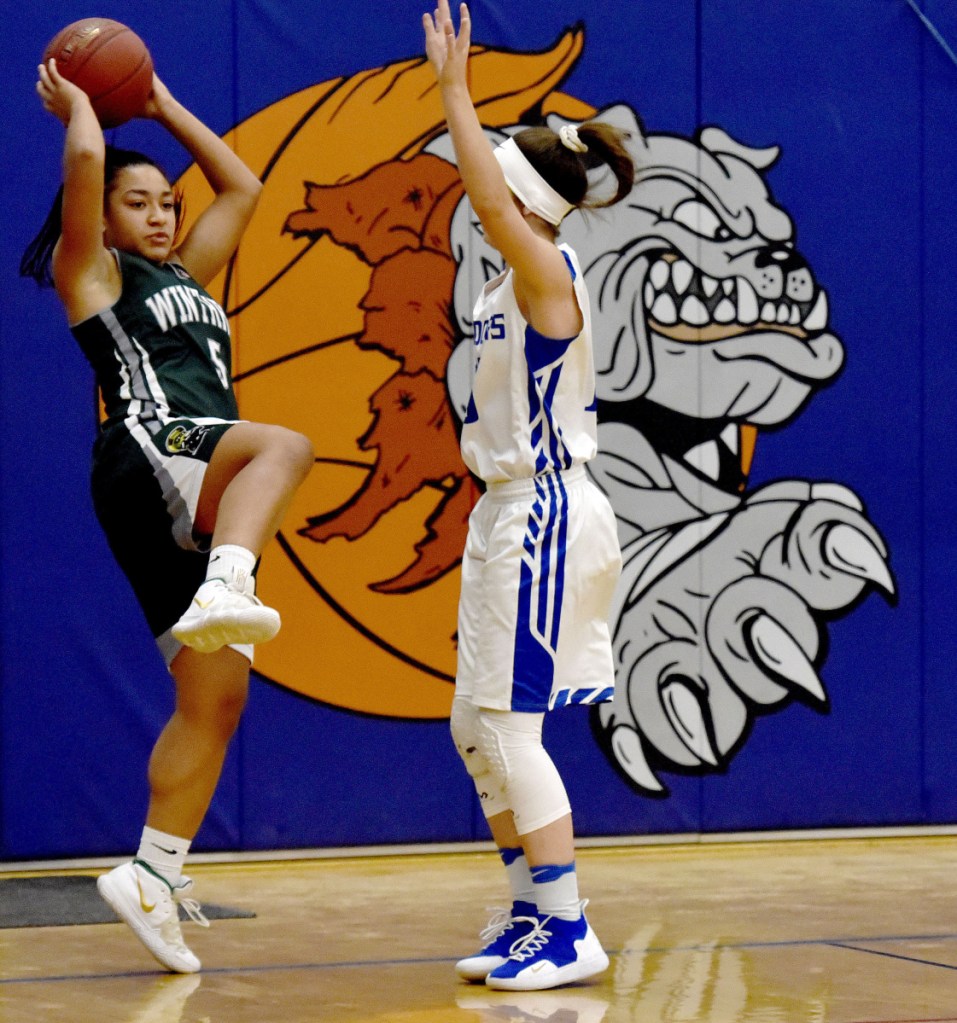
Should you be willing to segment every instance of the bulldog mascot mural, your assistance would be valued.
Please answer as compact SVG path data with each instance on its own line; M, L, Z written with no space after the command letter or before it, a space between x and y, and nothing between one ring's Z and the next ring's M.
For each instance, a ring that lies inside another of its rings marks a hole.
M556 89L580 55L584 34L576 28L545 53L519 54L475 48L472 93L493 143L538 118L556 127L597 116L629 129L638 169L634 191L597 229L577 214L563 224L562 237L578 252L592 296L598 379L600 453L590 469L617 511L625 565L613 621L617 676L615 700L592 709L598 742L623 776L643 794L667 794L659 773L721 771L741 747L756 717L797 698L823 708L829 701L820 677L828 621L850 611L872 588L895 594L885 544L854 491L838 483L789 479L749 488L749 469L760 430L782 428L840 374L843 344L829 329L828 297L795 244L795 224L770 195L765 176L780 151L752 148L712 126L689 138L645 131L635 111L623 105L598 111ZM299 345L312 353L335 344L390 360L368 387L359 425L350 434L352 476L336 498L308 511L282 545L288 558L318 581L313 587L352 621L361 618L318 565L323 550L389 535L389 515L417 500L419 525L395 568L362 571L363 590L381 602L377 620L401 620L400 601L452 580L430 640L450 655L424 672L445 687L437 702L412 717L447 715L454 669L455 578L475 491L457 455L457 428L467 402L472 296L501 269L498 254L486 245L461 190L438 105L420 61L406 61L288 97L288 135L273 127L274 149L264 144L261 160L273 227L261 227L256 253L298 245L274 260L302 277L323 242L326 263L313 271L316 293L341 304L333 272L346 258L364 269L355 329ZM226 306L239 319L275 290L285 271L273 265L238 293L235 275L224 283ZM361 124L368 138L367 166L316 167L329 153L360 151L328 134ZM270 331L303 323L287 297L271 306ZM403 714L334 695L327 686L317 698L374 713ZM266 674L309 694L309 681L282 678L263 647ZM273 350L258 357L259 368L289 357ZM428 668L429 656L420 651L405 661ZM317 657L286 661L317 671Z
M761 174L777 159L778 148L753 150L713 126L692 139L644 133L633 111L622 107L602 110L599 118L630 129L638 170L633 194L597 232L581 217L570 217L561 234L580 255L594 305L600 419L599 456L590 466L594 479L610 497L618 517L625 567L613 624L618 682L615 700L595 708L601 744L634 785L647 792L664 791L650 763L687 770L720 769L746 736L754 715L796 696L824 705L828 699L818 673L825 621L851 607L871 585L894 593L884 544L853 491L838 484L786 479L749 491L746 482L757 431L783 425L840 372L844 357L841 342L828 328L828 298L794 244L794 225L771 197ZM496 257L464 209L453 221L453 249L471 252L471 266L460 266L459 279L468 278L475 265L497 274ZM456 280L455 309L461 333L471 336L468 301L476 282ZM461 415L467 368L458 357L467 340L450 360L452 399Z

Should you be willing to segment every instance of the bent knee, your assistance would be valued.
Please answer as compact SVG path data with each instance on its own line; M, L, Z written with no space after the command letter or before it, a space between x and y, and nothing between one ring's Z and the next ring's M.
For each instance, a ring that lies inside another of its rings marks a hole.
M315 453L314 446L310 438L304 434L293 431L288 431L289 435L290 453L291 460L298 466L304 478L308 474L315 462Z
M293 430L278 426L272 428L268 448L269 455L284 466L288 474L300 482L305 479L314 464L315 456L314 448L310 438L303 434Z

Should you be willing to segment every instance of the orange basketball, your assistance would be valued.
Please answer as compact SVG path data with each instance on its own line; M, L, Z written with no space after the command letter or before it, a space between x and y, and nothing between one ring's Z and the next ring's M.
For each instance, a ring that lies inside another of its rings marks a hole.
M48 44L43 55L43 63L54 57L61 75L82 89L90 98L95 113L104 128L115 127L142 113L152 88L153 62L147 47L137 34L119 22L104 18L87 18L66 26Z

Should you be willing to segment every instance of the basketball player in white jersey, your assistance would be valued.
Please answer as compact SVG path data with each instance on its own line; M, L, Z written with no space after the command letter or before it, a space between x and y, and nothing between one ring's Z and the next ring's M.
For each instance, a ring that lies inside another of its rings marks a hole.
M462 181L488 240L504 256L506 271L486 285L475 306L470 398L461 436L463 460L487 486L472 514L463 562L458 628L459 659L451 719L452 736L473 780L509 878L514 904L483 932L484 948L456 965L460 977L499 989L538 990L576 981L604 971L609 960L584 915L577 884L571 811L564 785L541 740L545 711L607 700L613 695L613 665L607 614L621 564L614 514L608 500L586 476L584 464L597 453L595 385L588 295L574 251L556 241L561 220L574 209L611 205L629 194L635 171L619 130L601 123L523 130L493 151L472 105L466 81L471 19L463 2L456 34L447 0L440 0L434 14L423 16L427 54L436 76ZM608 165L618 188L609 200L590 197L587 170Z

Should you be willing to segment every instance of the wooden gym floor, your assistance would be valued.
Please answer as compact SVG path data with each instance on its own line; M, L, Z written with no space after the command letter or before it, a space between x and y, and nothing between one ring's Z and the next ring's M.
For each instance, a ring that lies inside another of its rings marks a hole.
M578 858L582 894L590 898L589 916L612 959L610 970L594 982L543 993L510 994L456 981L453 960L474 950L486 907L505 901L503 873L493 852L232 864L201 863L190 868L202 900L255 911L256 919L215 920L210 930L184 924L186 939L204 962L204 973L193 977L165 975L121 924L0 930L0 1023L504 1023L940 1023L957 1020L957 837L908 837L584 849Z

